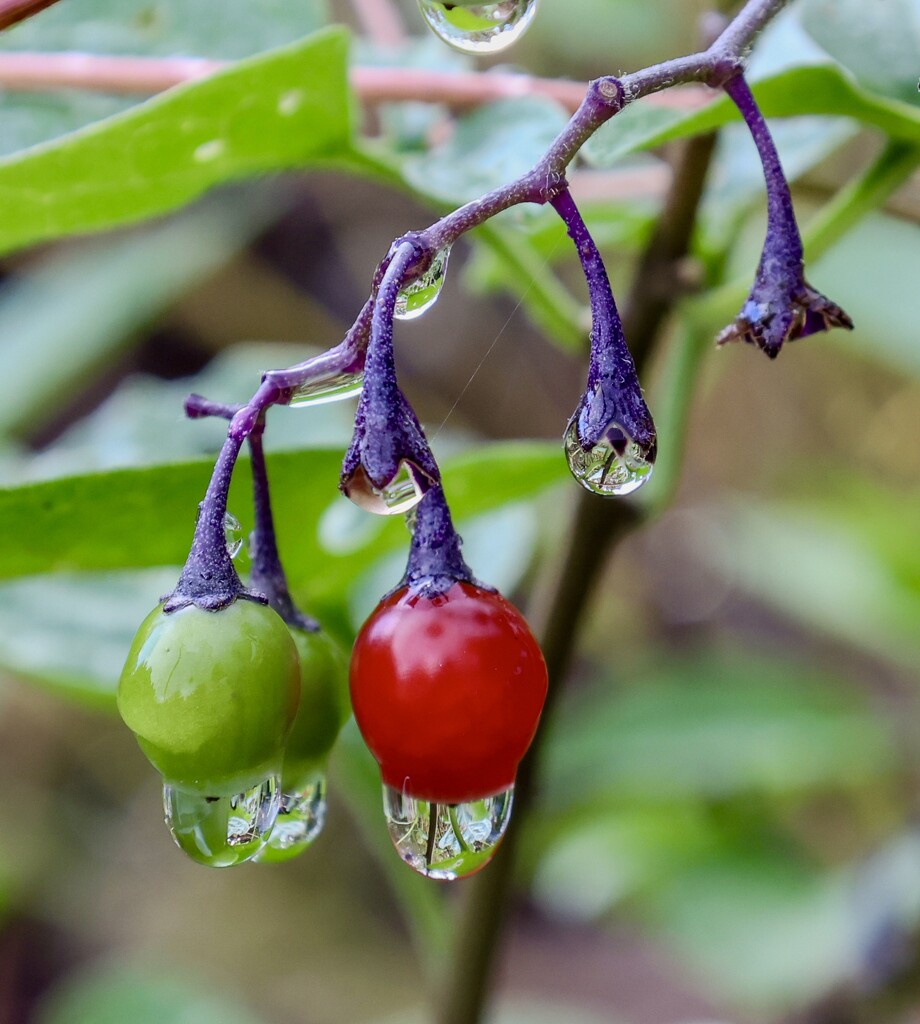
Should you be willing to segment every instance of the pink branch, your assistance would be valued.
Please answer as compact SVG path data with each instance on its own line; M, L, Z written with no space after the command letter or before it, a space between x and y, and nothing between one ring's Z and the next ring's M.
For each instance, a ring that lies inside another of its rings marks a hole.
M79 53L51 53L9 52L0 54L0 88L31 91L51 91L63 88L71 88L121 94L151 95L183 83L203 78L227 66L222 62L193 58L159 58L104 56ZM456 73L407 68L362 67L351 70L352 86L363 101L370 105L390 101L425 99L458 108L471 107L499 99L537 95L553 99L570 112L576 110L586 95L586 83L506 73ZM678 109L693 109L705 103L712 94L705 86L688 85L646 97L646 102Z

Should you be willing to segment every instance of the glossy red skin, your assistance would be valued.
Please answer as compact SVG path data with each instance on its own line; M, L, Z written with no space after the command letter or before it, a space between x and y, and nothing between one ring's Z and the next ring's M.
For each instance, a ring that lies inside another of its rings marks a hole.
M384 783L417 798L445 803L460 803L491 796L513 785L517 767L535 733L547 691L547 669L540 649L521 613L502 596L459 581L443 595L430 599L404 587L381 602L359 632L351 659L350 686L355 718L366 743L380 764Z

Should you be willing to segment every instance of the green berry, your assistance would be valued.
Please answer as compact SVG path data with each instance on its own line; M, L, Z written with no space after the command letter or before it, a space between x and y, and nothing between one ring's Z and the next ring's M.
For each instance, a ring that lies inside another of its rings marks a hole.
M311 632L292 627L291 631L300 659L300 673L301 695L299 708L287 742L284 765L285 782L299 783L325 762L342 726L350 714L347 663L343 654L334 641L323 631Z
M283 789L278 816L270 838L256 858L260 863L279 863L295 857L308 848L322 830L326 815L325 763L341 727L350 713L345 657L334 642L323 631L310 632L291 626L301 665L301 702L286 748L283 773Z
M241 793L267 774L277 771L288 731L299 703L300 671L297 649L287 626L272 608L240 598L219 612L206 611L192 605L168 614L158 607L143 622L133 642L118 688L118 708L126 724L135 733L142 750L168 783L217 795Z

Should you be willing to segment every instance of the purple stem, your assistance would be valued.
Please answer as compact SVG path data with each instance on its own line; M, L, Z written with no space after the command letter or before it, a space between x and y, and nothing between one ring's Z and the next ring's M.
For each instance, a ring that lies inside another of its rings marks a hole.
M680 84L703 82L717 88L737 75L754 38L769 20L783 8L789 0L749 0L713 43L704 51L669 60L618 78L606 75L589 83L584 101L532 170L517 180L492 191L445 216L426 229L406 236L418 249L412 266L408 267L401 283L408 285L427 269L434 255L462 235L507 208L522 203L547 203L565 187L565 170L586 140L626 105L646 96ZM288 403L294 390L310 381L337 373L359 370L368 341L370 323L376 292L376 286L342 343L327 352L284 370L272 370L264 376L262 385L233 428L245 436L269 405ZM380 281L387 260L378 266L375 281Z
M164 611L173 612L192 603L207 610L218 610L243 597L262 602L261 598L248 592L240 580L227 549L225 530L228 492L234 466L242 445L242 440L228 434L215 465L209 485L200 507L191 549L175 589L164 604Z
M458 581L472 583L476 582L461 553L462 540L455 530L442 487L436 485L428 491L416 508L412 539L405 575L396 589L407 587L430 598L446 591Z
M288 402L295 391L308 382L345 373L359 374L364 369L365 357L374 305L373 295L365 303L358 317L340 344L327 351L286 369L267 371L262 380L272 384L279 389L279 405Z
M592 316L591 341L587 388L577 411L579 438L586 450L594 446L613 424L624 430L653 461L656 443L655 428L645 402L602 258L569 192L565 190L551 200L551 204L564 222L577 250L587 282Z
M400 241L388 256L373 309L363 388L356 411L354 436L343 461L342 477L345 482L361 467L374 487L384 487L398 474L401 461L407 461L433 484L439 477L437 466L416 416L398 386L393 343L393 321L396 301L408 269L416 266L421 254L413 241Z
M735 321L718 335L718 344L741 340L756 345L770 358L776 358L785 343L836 327L852 328L852 321L843 309L809 285L804 276L803 246L794 213L790 191L770 131L743 76L740 72L724 84L724 89L737 106L750 131L762 162L767 194L767 227L765 241L750 294Z
M191 393L186 399L184 408L188 418L193 419L211 417L222 418L231 421L244 407L240 405L230 405L212 401L196 393Z
M417 259L418 251L412 242L399 244L390 257L373 306L370 334L370 343L367 350L365 365L365 383L360 404L391 404L398 389L397 385L393 342L395 306L409 265Z
M281 563L277 545L263 443L264 419L250 434L248 440L251 453L251 465L255 524L251 539L252 570L251 579L253 589L267 598L270 606L290 625L313 633L321 629L317 622L300 611L291 597L286 576Z
M781 244L789 264L796 262L801 266L803 259L803 247L794 212L791 194L772 135L743 74L737 74L724 83L723 88L736 105L749 129L761 160L766 185L768 222L766 246Z

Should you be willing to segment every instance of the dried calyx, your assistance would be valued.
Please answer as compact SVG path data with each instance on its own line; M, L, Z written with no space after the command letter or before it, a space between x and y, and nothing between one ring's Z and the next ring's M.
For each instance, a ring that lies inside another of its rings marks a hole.
M717 344L740 341L756 345L771 359L778 355L784 343L835 327L852 328L852 321L845 311L809 285L805 279L802 241L796 221L790 192L772 136L743 75L739 74L725 82L724 88L739 109L750 131L762 162L767 192L767 232L753 287L737 318L718 335Z

